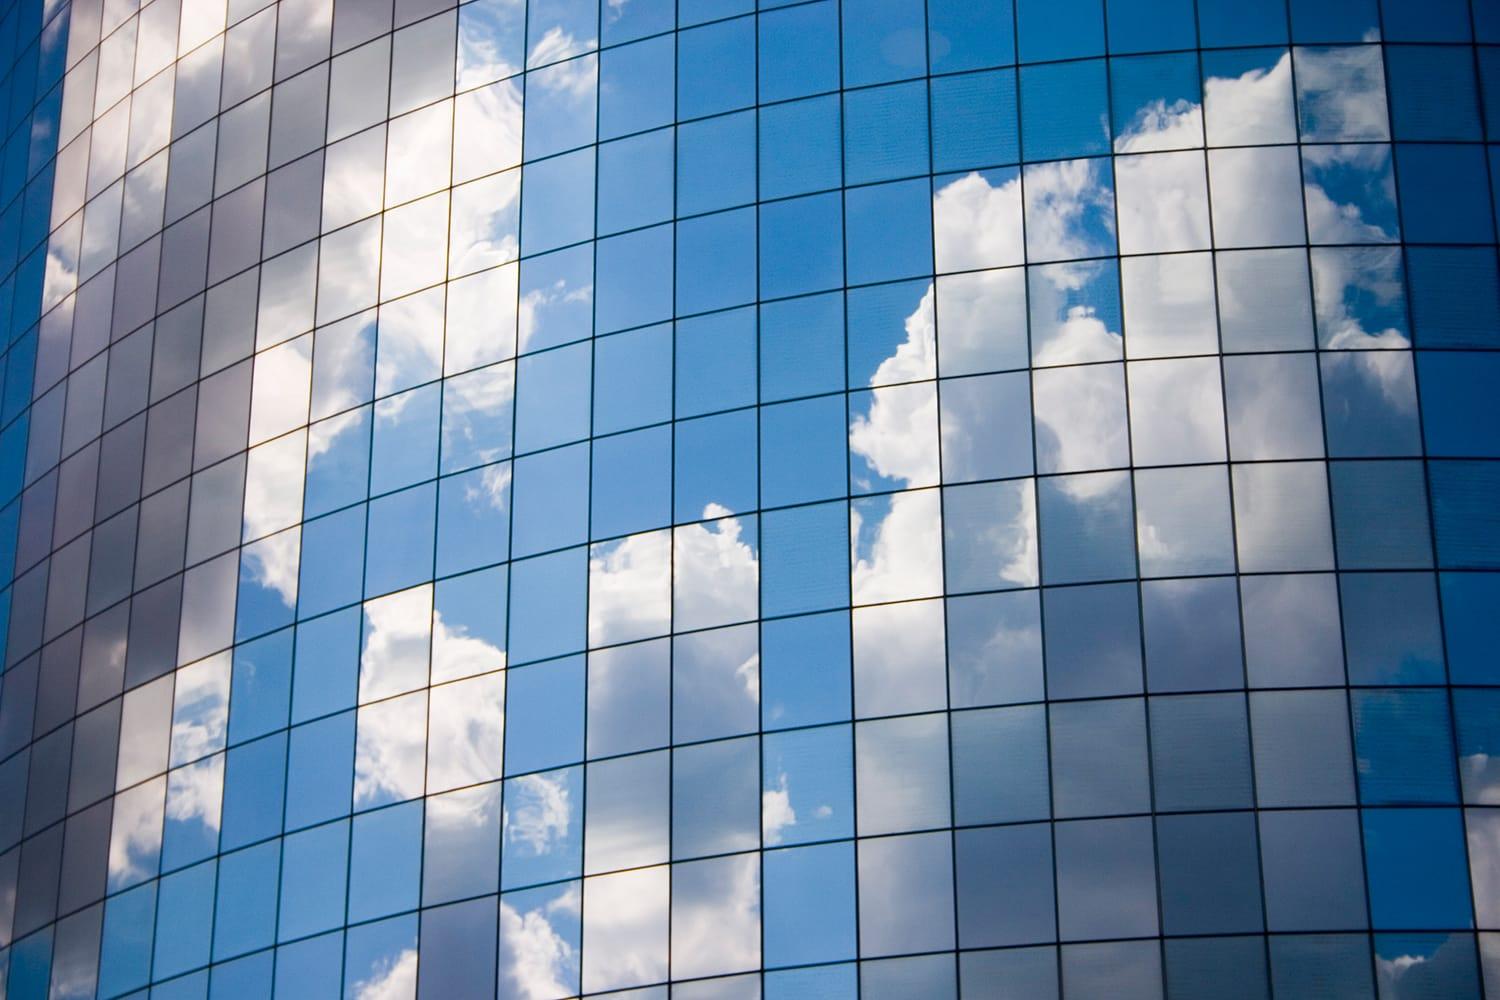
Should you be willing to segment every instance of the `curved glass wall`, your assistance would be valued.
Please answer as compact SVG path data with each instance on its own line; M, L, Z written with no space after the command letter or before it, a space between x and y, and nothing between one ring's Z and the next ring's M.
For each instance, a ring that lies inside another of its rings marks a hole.
M978 0L631 0L18 0L0 18L0 315L6 332L0 416L0 564L6 622L0 696L0 996L36 998L680 998L1500 998L1500 464L1500 287L1493 185L1499 177L1500 17L1484 0Z

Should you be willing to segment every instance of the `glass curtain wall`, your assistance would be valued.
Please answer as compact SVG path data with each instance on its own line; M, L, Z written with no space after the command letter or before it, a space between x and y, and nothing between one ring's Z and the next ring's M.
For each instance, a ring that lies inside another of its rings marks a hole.
M1500 6L1487 0L686 0L16 0L0 17L0 622L0 997L188 1000L628 997L632 1000L1500 998L1500 275L1495 237L1500 141Z

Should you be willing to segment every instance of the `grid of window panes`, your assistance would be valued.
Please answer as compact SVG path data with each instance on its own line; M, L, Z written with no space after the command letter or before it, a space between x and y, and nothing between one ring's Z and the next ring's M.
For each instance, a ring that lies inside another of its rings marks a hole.
M0 458L9 623L0 689L0 996L32 998L562 998L581 994L712 999L1500 997L1500 432L1500 290L1492 186L1499 177L1500 21L1494 0L813 0L250 0L18 0L0 20L7 130L0 184L0 295L9 316Z

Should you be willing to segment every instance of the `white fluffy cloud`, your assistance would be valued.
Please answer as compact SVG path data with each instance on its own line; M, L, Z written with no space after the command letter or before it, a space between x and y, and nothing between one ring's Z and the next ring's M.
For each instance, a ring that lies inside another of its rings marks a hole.
M769 846L781 843L783 831L797 824L797 816L791 802L788 776L783 770L777 773L775 786L762 790L762 831L764 843Z
M415 1000L417 984L418 954L416 948L406 948L395 955L386 957L377 963L368 978L355 982L353 989L356 1000Z
M588 878L584 884L583 958L582 983L584 992L602 991L667 980L669 927L669 873L666 865Z
M522 1000L561 1000L576 993L572 985L577 974L578 952L574 945L558 932L553 920L577 921L581 905L580 890L576 885L570 885L559 895L539 907L522 911L510 898L502 899L499 918L500 979L501 995Z
M547 854L568 834L573 819L573 801L564 779L544 774L529 774L515 779L508 784L505 809L506 842L523 845L534 855Z

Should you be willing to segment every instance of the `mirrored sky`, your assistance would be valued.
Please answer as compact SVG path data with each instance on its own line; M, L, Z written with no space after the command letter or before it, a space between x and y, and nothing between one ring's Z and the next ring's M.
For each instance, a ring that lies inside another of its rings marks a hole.
M1500 575L1500 264L1500 8L1484 0L519 0L20 0L0 15L0 367L0 997L12 998L837 1000L917 998L1500 998Z

